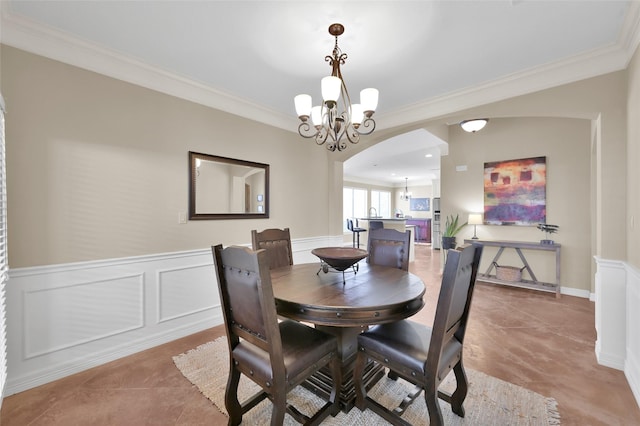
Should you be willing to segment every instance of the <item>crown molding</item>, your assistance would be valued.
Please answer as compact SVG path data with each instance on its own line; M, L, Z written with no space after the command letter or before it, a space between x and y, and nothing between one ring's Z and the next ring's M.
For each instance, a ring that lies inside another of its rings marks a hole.
M625 69L631 57L617 45L604 48L558 62L541 66L506 76L496 80L434 98L427 101L410 105L398 110L377 117L376 122L380 129L395 127L442 117L463 110L515 97Z
M379 129L391 128L441 117L460 111L566 84L626 69L640 42L640 2L631 1L618 40L609 46L597 49L559 61L547 64L516 73L476 86L467 88L411 105L395 111L377 116L376 122Z
M0 19L1 34L0 43L35 54L143 87L220 110L249 119L286 130L297 129L297 117L289 116L263 107L251 102L178 75L161 70L133 58L72 36L66 33L34 22L15 15L10 12L7 4L3 2Z
M163 93L288 131L295 132L299 124L297 118L264 107L175 74L160 70L135 59L12 14L7 3L2 1L0 12L0 42L13 47ZM377 129L381 130L418 123L452 114L459 111L495 102L624 69L626 68L640 41L640 2L631 2L617 43L596 50L506 76L474 87L470 87L407 106L400 109L376 115Z

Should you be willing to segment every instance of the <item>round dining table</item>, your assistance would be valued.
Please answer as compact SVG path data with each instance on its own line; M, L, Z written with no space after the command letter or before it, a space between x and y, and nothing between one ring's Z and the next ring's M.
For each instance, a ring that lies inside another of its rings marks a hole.
M314 324L316 328L332 334L338 338L339 354L342 361L342 386L340 398L342 409L346 412L353 407L355 400L355 390L353 380L353 369L357 348L357 336L370 325L396 321L415 315L424 305L425 285L421 279L412 273L400 269L373 265L361 261L357 270L345 274L344 281L342 272L318 270L318 263L299 264L271 270L271 279L278 314L291 319ZM330 374L320 374L305 383L305 386L323 397L328 397L331 389ZM371 388L384 373L382 366L371 364L365 369L365 382L367 389Z

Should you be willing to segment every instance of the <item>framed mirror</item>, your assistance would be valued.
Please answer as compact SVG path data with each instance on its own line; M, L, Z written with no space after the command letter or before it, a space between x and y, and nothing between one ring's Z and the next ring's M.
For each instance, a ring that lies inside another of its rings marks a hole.
M235 219L269 218L269 165L265 164L199 153L189 151L189 220Z

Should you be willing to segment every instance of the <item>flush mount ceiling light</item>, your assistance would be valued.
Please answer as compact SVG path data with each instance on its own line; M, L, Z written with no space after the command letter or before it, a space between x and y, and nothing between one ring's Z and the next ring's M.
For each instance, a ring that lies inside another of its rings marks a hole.
M482 118L484 119L474 119L462 121L460 125L464 131L468 132L476 132L484 128L488 122L490 120L488 119Z
M360 104L352 104L349 94L340 70L340 65L344 64L347 58L347 54L342 52L338 46L338 36L343 34L344 28L343 24L335 23L330 26L328 30L331 35L335 37L335 45L331 55L327 55L325 59L333 69L331 75L323 78L321 82L322 101L320 105L312 107L312 99L310 95L304 94L297 95L294 99L296 111L301 122L298 128L299 134L306 138L315 138L316 144L321 145L327 143L326 148L332 152L336 150L341 151L347 148L347 143L341 138L345 136L353 144L359 143L360 135L367 135L373 132L375 128L375 121L370 117L374 114L378 101L378 90L373 88L363 89L360 93Z

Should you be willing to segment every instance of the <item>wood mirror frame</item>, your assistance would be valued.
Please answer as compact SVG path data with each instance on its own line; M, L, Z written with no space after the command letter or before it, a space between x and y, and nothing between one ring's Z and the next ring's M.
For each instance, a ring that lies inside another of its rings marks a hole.
M217 156L189 151L189 220L242 219L269 218L269 165L265 164Z

